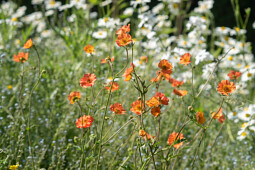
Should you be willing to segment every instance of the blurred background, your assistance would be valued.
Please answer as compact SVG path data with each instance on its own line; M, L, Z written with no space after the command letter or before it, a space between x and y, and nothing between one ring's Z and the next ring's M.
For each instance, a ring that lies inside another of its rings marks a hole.
M212 11L214 15L215 22L215 26L223 26L232 28L237 25L236 24L236 23L233 10L231 4L231 0L214 0L214 5ZM248 42L252 42L252 51L254 55L255 53L255 31L252 26L252 25L255 20L255 0L240 0L239 2L241 14L242 14L243 18L245 18L245 11L247 8L251 8L251 12L249 21L247 27L247 40ZM34 8L31 3L31 0L12 0L20 6L24 6L23 5L27 6L26 14L32 13L34 10ZM198 1L200 0L190 0L192 3L190 10L190 11L194 9L194 8L198 6ZM160 1L156 0L151 0L151 3L149 3L150 8L152 8L157 5ZM56 0L62 2L62 4L69 2L69 0ZM130 0L124 0L129 4ZM88 2L93 1L93 2L96 0L87 0ZM3 2L7 0L1 0ZM96 7L94 10L97 11Z

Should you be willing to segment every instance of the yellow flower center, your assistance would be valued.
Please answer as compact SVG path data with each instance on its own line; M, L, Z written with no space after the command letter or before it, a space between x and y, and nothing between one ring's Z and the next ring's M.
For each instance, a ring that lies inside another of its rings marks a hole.
M248 123L243 123L241 127L244 128L245 128Z
M246 132L244 132L240 135L245 136L246 136Z
M245 68L249 68L249 65L246 65Z
M220 44L221 48L222 47L225 45L222 41Z
M53 0L51 0L50 3L51 5L55 5L57 3Z
M14 21L12 22L17 21L19 20L16 18L12 18L11 21Z
M225 27L223 26L220 28L223 30L225 30Z
M244 107L244 111L248 111L248 110L247 106L245 109Z
M226 36L224 37L227 42L229 39L229 38L230 37Z
M250 117L250 114L246 113L248 114L245 114L245 117Z
M234 28L236 32L239 32L240 30L240 28L238 27L236 27Z
M229 56L228 59L230 61L234 60L233 59L233 56Z
M173 6L175 9L178 8L178 4L176 3L174 3Z
M97 33L100 35L102 35L102 32Z
M247 73L247 77L251 77L253 75L251 73Z
M237 114L237 112L233 112L233 116L236 116Z
M108 21L108 17L104 18L104 21L107 22Z
M12 89L12 85L8 85L7 87L8 89Z
M197 43L201 44L205 41L201 40L198 40L200 41Z

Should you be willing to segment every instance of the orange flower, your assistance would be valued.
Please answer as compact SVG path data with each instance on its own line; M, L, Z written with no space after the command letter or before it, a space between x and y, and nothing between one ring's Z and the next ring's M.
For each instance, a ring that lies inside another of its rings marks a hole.
M241 72L238 72L231 70L229 74L228 75L230 79L237 79L241 76Z
M167 105L168 105L169 100L164 94L160 92L156 92L156 93L155 97L158 98L160 99L158 100L162 103L160 104Z
M199 112L196 113L196 117L197 121L201 124L204 124L205 122L205 120L204 113L199 111Z
M101 59L101 64L106 63L107 63L107 60L110 60L112 63L115 59L114 55L111 59L108 55L108 57L104 59Z
M158 65L158 66L161 70L161 72L169 74L173 73L172 72L172 68L173 68L171 63L168 62L168 60L164 59L160 61Z
M160 71L157 71L157 77L154 78L149 81L153 82L158 82L162 77L162 75Z
M180 90L174 89L173 92L175 95L182 96L184 96L189 92L185 90Z
M171 78L169 82L172 84L172 87L177 87L177 88L183 85L184 82L183 81L179 81L175 79L173 79Z
M169 99L166 97L165 96L163 93L159 92L160 93L156 92L156 95L151 98L151 99L146 102L147 106L150 107L157 107L162 104L164 105L168 105Z
M223 113L222 109L219 110L218 108L217 112L213 112L211 115L212 118L213 116L213 119L219 119L223 114ZM217 114L216 115L216 113L217 113Z
M87 73L88 74L84 74L84 75L80 80L80 86L86 88L90 86L93 86L95 84L96 78L95 74Z
M28 57L29 53L19 52L18 55L14 55L13 57L13 61L18 62L24 63L24 62L28 60Z
M151 110L151 114L156 117L159 116L160 112L161 114L160 107L153 107Z
M91 126L93 121L94 121L93 117L89 115L83 115L85 116L78 118L80 119L77 119L76 123L76 127L79 128L87 128Z
M80 92L77 91L73 91L73 93L72 91L68 97L69 102L70 100L70 104L74 104L75 102L80 100L81 96Z
M28 49L32 47L33 43L33 40L32 42L31 38L24 44L23 48Z
M213 116L213 119L218 119L219 122L222 123L225 121L225 117L224 117L222 109L219 110L218 108L217 112L213 112L211 115L212 118Z
M141 105L142 107L141 100L138 100L136 101L131 104L131 108L130 111L139 115L141 114L141 109L142 111ZM143 107L144 109L144 106Z
M125 81L129 81L132 77L131 73L132 73L135 67L136 66L132 63L131 62L131 67L126 69L123 75L121 76L126 78L123 80Z
M141 56L140 59L139 64L146 63L148 62L148 60L147 56Z
M131 43L132 42L132 38L131 35L127 34L119 34L116 40L117 45L121 47L121 46L125 46Z
M94 47L91 45L87 45L84 47L84 51L87 53L91 53L90 54L94 53Z
M143 130L140 130L139 132L139 136L140 136L144 137L146 134L147 133Z
M223 123L225 120L225 118L223 114L219 117L218 121L221 123Z
M233 93L235 91L236 87L234 83L227 80L222 80L219 84L217 88L218 92L222 94L223 95L227 95L228 97L228 93Z
M184 138L183 134L181 134L178 136L178 134L178 133L173 132L173 133L169 135L168 142L170 146L171 146L174 141L183 139ZM182 147L183 142L173 145L174 147L174 148L178 149L181 145ZM177 135L178 137L177 139Z
M158 97L153 96L151 99L146 102L147 106L150 107L157 107L162 103L160 102Z
M151 140L151 138L155 139L155 136L149 135L147 132L146 134L146 138L144 135L144 139L147 138L147 140Z
M130 24L122 26L118 31L117 29L116 34L118 35L123 34L127 34L125 33L130 32Z
M114 90L118 90L119 86L120 85L116 82L113 82L113 86L112 83L111 81L109 84L110 85L105 87L106 90L110 90L112 84L112 87L111 92L116 91Z
M191 55L189 53L185 53L185 54L181 56L179 64L180 63L181 64L187 65L192 62L190 61Z
M115 112L116 116L118 114L126 114L126 111L121 104L117 103L116 102L113 106L113 103L110 107L110 110L114 112Z

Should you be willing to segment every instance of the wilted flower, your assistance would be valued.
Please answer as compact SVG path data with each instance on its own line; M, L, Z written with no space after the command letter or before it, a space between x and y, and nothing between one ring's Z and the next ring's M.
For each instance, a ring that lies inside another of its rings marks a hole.
M197 121L201 124L204 124L205 122L205 120L204 113L199 111L196 113L196 117Z

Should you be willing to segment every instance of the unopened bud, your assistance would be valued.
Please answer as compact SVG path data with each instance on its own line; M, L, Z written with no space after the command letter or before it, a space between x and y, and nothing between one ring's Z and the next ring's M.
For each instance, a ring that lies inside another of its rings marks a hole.
M192 106L188 106L188 110L191 111L193 111L194 110Z

